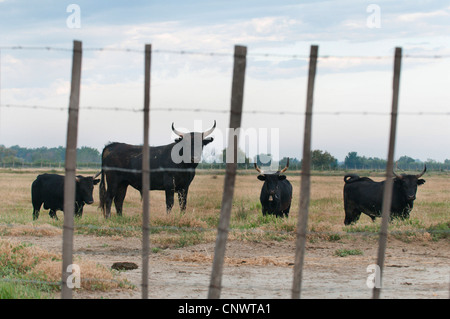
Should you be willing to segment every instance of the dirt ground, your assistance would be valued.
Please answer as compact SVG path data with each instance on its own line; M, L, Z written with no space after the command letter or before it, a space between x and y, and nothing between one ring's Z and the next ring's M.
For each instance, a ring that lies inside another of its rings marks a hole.
M372 297L372 290L365 284L370 274L366 268L371 264L376 263L378 244L376 238L362 239L332 242L322 241L307 243L301 297L321 299L339 298L348 299L364 299ZM222 285L221 298L254 299L288 299L291 295L295 242L266 242L260 243L233 241L228 243ZM446 240L406 243L390 237L387 248L381 298L399 298L436 299L449 298L450 290L450 242ZM188 299L203 299L207 297L214 252L214 242L178 249L166 249L150 255L149 298ZM134 238L117 238L76 235L74 245L74 254L109 267L115 262L133 262L138 265L138 269L120 272L136 288L132 289L117 289L106 292L92 292L75 290L73 298L82 299L93 298L122 299L141 299L141 240ZM62 247L61 236L27 236L13 239L32 243L51 251L60 252ZM334 255L337 249L359 249L363 254L341 257ZM81 281L84 275L81 268Z

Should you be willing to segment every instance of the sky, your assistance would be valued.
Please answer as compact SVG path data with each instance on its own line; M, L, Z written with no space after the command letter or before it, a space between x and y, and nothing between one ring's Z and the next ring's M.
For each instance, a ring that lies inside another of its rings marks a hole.
M424 161L431 159L442 162L450 157L450 4L446 1L367 1L355 0L333 1L117 1L40 1L0 0L0 146L49 147L65 146L66 142L73 40L82 41L83 51L78 140L78 146L88 146L102 150L107 143L115 141L136 144L143 143L143 119L142 114L144 91L144 45L152 44L150 139L151 146L171 143L174 139L171 124L184 131L206 131L216 119L215 141L206 147L203 156L210 161L225 148L230 109L234 45L245 45L248 53L245 78L242 126L245 138L241 136L240 145L251 158L257 153L271 153L276 156L302 158L304 117L306 102L308 59L311 45L319 45L319 57L314 89L312 148L327 151L341 162L349 152L357 151L360 156L386 158L388 149L394 53L396 47L401 47L403 54L400 82L399 111L395 159L405 155Z

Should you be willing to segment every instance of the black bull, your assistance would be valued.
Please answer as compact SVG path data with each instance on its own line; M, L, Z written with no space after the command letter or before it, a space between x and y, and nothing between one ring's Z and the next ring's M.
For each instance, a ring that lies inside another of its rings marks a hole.
M260 174L257 178L262 181L264 181L260 195L260 200L262 208L262 212L264 216L267 214L273 214L277 217L288 217L290 209L292 197L292 184L287 180L285 175L280 175L288 169L289 163L289 157L285 168L280 171L272 173L264 172L258 167L256 163L254 164L255 168Z
M360 177L354 174L349 174L344 177L345 184L344 187L344 199L345 217L344 224L348 225L358 220L362 212L373 219L374 221L376 217L381 217L382 204L385 181L380 182L376 182L367 177ZM400 175L394 174L395 177L393 181L392 199L390 213L390 219L395 218L405 219L408 218L413 206L414 201L416 197L417 186L425 183L425 180L420 178L426 171L426 165L420 174L414 175L408 175L404 174Z
M200 161L203 147L214 140L211 137L207 138L215 128L216 124L214 120L214 127L204 132L181 133L172 126L173 132L179 136L174 143L162 146L150 147L150 190L164 190L166 197L166 209L169 214L174 204L174 193L177 192L181 211L185 211L189 186L195 175L195 169ZM142 194L142 146L138 146L121 143L112 143L104 147L102 154L102 175L99 190L100 206L105 217L109 219L111 212L111 207L113 200L118 215L122 215L123 202L126 194L127 188L130 185ZM107 190L105 183L106 176Z
M58 219L55 211L64 210L64 181L65 177L57 174L42 174L37 176L36 180L32 184L31 189L31 193L33 209L33 220L37 220L39 216L39 211L43 203L45 209L50 209L49 214L51 218ZM94 201L92 196L94 187L100 180L89 177L84 177L80 175L76 176L75 187L75 206L74 215L81 218L83 211L84 204L92 204Z

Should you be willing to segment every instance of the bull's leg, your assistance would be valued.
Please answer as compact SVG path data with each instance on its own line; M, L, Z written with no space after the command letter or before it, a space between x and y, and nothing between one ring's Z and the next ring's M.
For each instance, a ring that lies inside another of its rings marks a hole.
M111 209L112 201L114 197L113 190L112 192L112 187L109 187L107 191L106 190L105 203L104 216L105 218L109 218L111 215Z
M184 189L182 189L177 191L178 195L178 198L181 212L184 213L186 209L187 198L188 188Z
M171 211L174 204L174 192L173 188L170 187L165 189L166 201L166 211L168 215Z
M77 202L75 202L75 206L74 215L75 217L80 218L82 217L83 209L84 204L81 204L81 205Z
M39 203L35 201L33 201L33 220L37 220L39 216L39 214L42 203Z
M353 209L347 208L346 207L345 216L344 225L349 225L359 220L361 213L358 209L354 208Z
M33 182L31 189L31 196L32 200L33 212L32 217L33 215L33 220L37 220L39 216L39 212L43 202L39 199L41 198L40 196L39 187L37 187L37 181Z
M282 212L281 216L283 217L283 213L286 218L287 218L289 214L291 204L290 206L289 204L289 207L283 211Z
M51 209L50 208L49 215L52 219L58 220L58 218L56 214L56 210Z
M127 185L123 186L122 186L117 189L116 195L114 198L114 202L116 210L116 212L118 216L122 216L123 203L126 195L127 189Z
M262 212L263 216L266 216L268 214L268 210L267 207L262 206Z
M37 209L33 209L33 220L37 220L39 216L39 211L41 210Z

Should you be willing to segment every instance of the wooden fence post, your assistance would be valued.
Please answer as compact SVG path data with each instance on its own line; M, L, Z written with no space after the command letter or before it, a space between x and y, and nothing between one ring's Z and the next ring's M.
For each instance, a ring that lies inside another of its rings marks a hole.
M62 282L61 299L72 299L72 288L69 288L67 280L73 274L70 266L73 262L73 246L74 218L75 200L76 156L77 142L78 120L81 74L82 50L82 42L78 41L73 41L73 57L72 70L71 89L68 114L67 139L66 147L65 166L64 193L64 224L63 228L62 267Z
M145 45L145 77L144 100L144 137L142 163L142 193L143 217L142 232L143 236L142 251L142 299L148 299L149 254L150 241L149 243L150 226L149 199L150 177L149 132L149 120L150 98L150 80L151 58L151 45Z
M301 175L300 202L299 212L297 226L297 230L296 247L294 269L292 292L292 298L300 298L305 247L307 227L308 214L310 195L311 146L312 114L314 84L318 53L318 46L312 44L310 51L310 57L306 106L304 132L303 151Z
M380 279L375 281L380 283L382 283L382 273L384 264L386 244L387 240L388 225L390 217L390 210L392 199L393 177L394 159L394 155L396 135L396 127L398 111L399 86L400 80L402 49L397 47L395 51L394 65L393 88L392 108L391 119L390 135L388 153L386 172L386 181L384 187L382 210L382 220L379 238L379 245L377 263L379 267L379 274L375 273L375 275ZM373 289L373 299L379 299L382 288L375 285Z
M226 173L224 183L224 189L217 235L215 247L215 251L212 269L211 278L208 295L208 299L216 299L220 298L223 267L230 218L231 214L234 191L237 163L238 136L236 137L234 133L241 125L241 119L243 104L243 100L246 60L247 48L244 46L235 46L234 59L234 64L232 90L230 118L230 127L227 151L227 155L233 152L233 162L226 161Z

